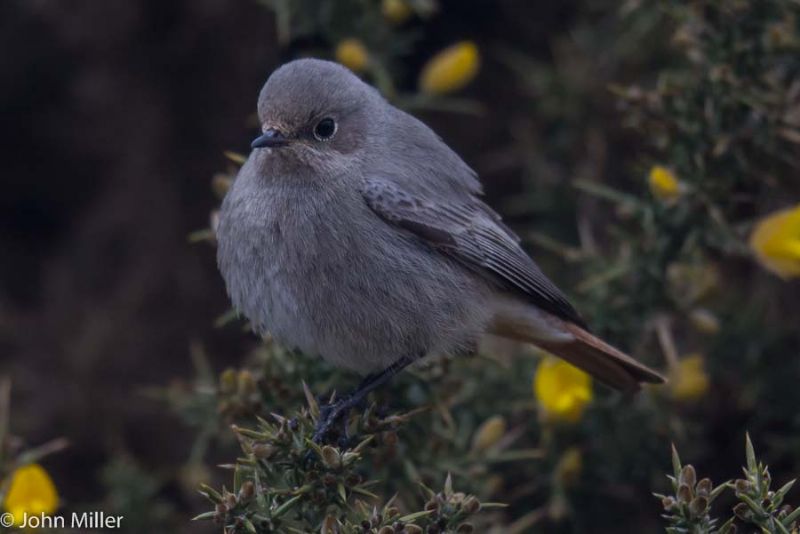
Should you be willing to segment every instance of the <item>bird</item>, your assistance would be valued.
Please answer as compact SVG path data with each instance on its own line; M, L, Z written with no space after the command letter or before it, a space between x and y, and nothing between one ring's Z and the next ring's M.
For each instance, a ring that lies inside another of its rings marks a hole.
M566 360L612 388L635 393L642 383L664 383L665 377L592 334L583 318L524 250L520 239L484 200L482 186L475 171L422 121L392 105L375 89L339 63L309 58L290 61L272 72L260 92L257 105L261 132L223 200L216 229L218 266L234 308L249 320L254 330L285 345L365 376L357 390L326 407L313 438L323 442L337 421L407 366L431 355L454 355L473 352L482 337L491 334L531 344Z

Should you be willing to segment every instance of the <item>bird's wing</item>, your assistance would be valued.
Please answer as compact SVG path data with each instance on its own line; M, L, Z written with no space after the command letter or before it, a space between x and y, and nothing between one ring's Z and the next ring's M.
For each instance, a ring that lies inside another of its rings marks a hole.
M563 319L585 327L584 321L562 293L544 274L518 244L519 238L502 223L499 215L477 197L475 192L453 195L447 200L432 200L430 196L414 195L395 181L388 178L367 178L362 187L362 194L368 206L385 221L413 233L439 251L456 259L472 270L485 276L507 289L523 295L539 307Z

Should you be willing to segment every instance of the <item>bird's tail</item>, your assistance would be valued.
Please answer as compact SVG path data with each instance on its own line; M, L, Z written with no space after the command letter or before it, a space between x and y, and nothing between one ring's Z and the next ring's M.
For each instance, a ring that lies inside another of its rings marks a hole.
M583 329L579 326L550 316L553 323L558 322L558 329L566 334L563 338L550 337L546 339L536 335L537 329L520 328L520 322L510 328L500 328L496 333L533 344L565 360L588 373L598 380L613 388L627 392L639 391L641 383L653 383L657 384L667 382L663 376Z
M633 392L639 389L641 383L664 383L665 379L662 375L639 362L576 325L565 322L565 327L574 335L574 340L563 342L529 340L533 343L561 358L582 369L600 381L616 389L628 392Z

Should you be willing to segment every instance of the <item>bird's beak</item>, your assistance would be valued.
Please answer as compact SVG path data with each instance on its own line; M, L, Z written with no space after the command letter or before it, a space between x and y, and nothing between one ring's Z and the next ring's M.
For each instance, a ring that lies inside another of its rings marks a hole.
M250 144L252 149L267 147L271 148L285 146L289 141L283 133L276 129L272 128L268 128L262 135L258 137Z

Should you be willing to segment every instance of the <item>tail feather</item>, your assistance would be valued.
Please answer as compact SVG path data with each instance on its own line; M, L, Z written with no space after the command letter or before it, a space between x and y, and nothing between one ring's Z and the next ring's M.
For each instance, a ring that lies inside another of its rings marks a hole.
M542 348L562 358L587 372L600 381L611 387L622 391L631 392L639 391L641 382L650 383L664 383L665 379L662 375L642 364L596 337L577 326L569 324L569 328L575 337L574 341L562 342L533 342Z
M523 328L519 321L512 324L506 323L494 329L497 334L531 343L560 357L590 374L598 380L613 388L627 392L639 391L641 382L657 384L667 382L662 375L608 344L577 325L549 316L552 327L559 323L559 329L568 335L561 339L554 338L544 339L536 335L535 330Z

